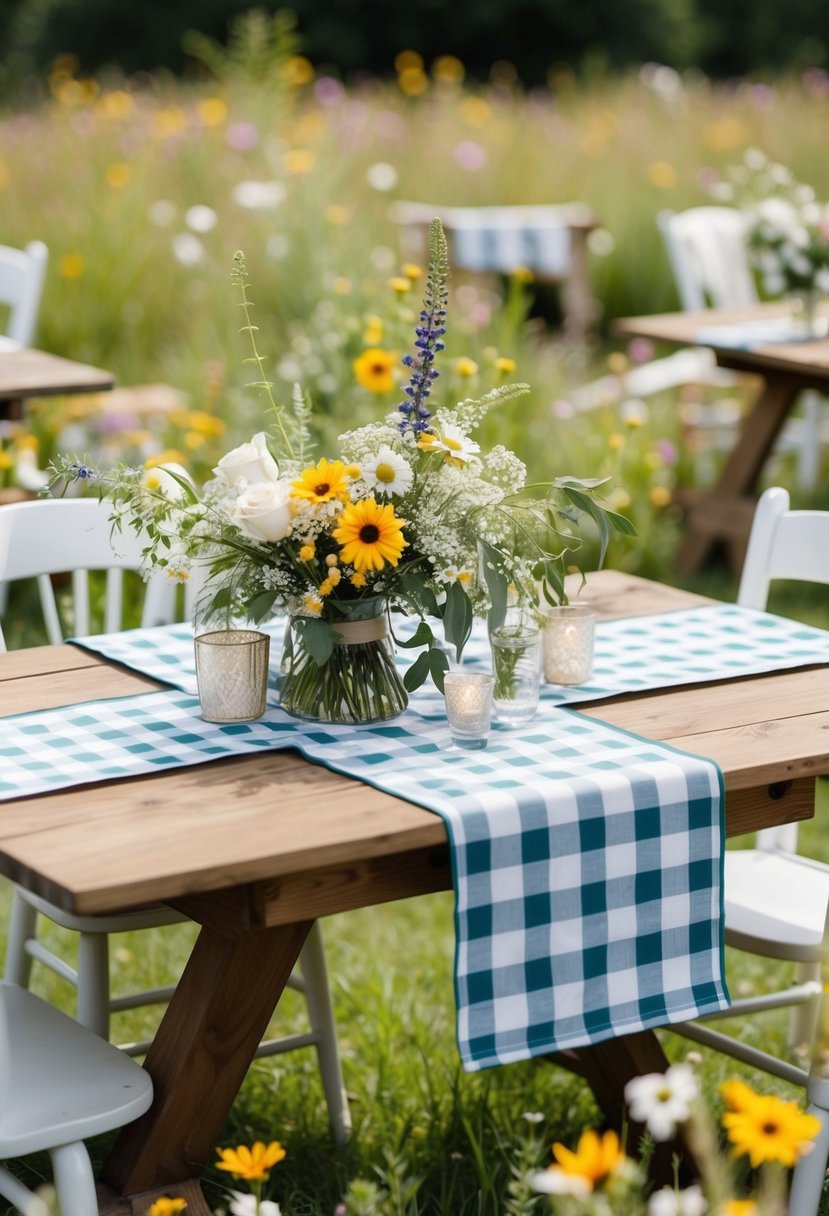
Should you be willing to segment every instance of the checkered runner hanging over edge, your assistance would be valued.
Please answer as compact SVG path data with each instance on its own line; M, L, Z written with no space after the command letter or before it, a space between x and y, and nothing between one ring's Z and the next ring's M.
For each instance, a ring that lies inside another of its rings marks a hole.
M419 716L415 705L394 722L356 728L299 722L272 708L260 722L224 726L202 722L195 697L167 690L3 719L0 746L0 799L276 748L294 747L312 760L441 814L450 837L455 890L457 1031L462 1060L468 1071L515 1061L714 1011L727 1005L721 936L722 782L716 764L643 740L596 720L547 705L530 725L518 731L495 730L484 753L452 749L447 724ZM280 831L277 790L273 800L274 833Z

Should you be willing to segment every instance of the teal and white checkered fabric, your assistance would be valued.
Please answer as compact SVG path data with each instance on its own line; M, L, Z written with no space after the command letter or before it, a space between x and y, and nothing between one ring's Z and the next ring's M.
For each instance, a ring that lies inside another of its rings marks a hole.
M168 690L3 719L0 741L0 798L6 799L274 748L295 747L309 759L435 811L443 817L450 838L456 896L458 1040L464 1066L472 1071L711 1012L727 1005L721 936L722 801L720 773L714 764L641 739L570 711L544 705L536 721L519 731L494 730L486 752L453 749L447 725L418 714L417 702L395 722L357 728L302 723L273 708L258 723L223 725L203 723L195 696ZM275 834L279 831L279 792L272 790Z
M542 684L542 699L554 704L575 704L615 695L729 678L829 662L829 633L774 615L728 605L714 605L674 612L597 623L594 670L589 684L571 688ZM188 692L197 693L191 629L183 625L106 635L80 640L78 644ZM484 628L478 624L464 654L465 666L491 668L489 648ZM429 688L418 693L418 710L422 715L445 717L443 697ZM272 637L272 655L279 655L284 624L280 620L265 627ZM400 651L396 660L403 667L413 659L412 651ZM279 704L275 675L269 703ZM272 656L271 668L276 672L277 664ZM411 628L403 621L401 633Z

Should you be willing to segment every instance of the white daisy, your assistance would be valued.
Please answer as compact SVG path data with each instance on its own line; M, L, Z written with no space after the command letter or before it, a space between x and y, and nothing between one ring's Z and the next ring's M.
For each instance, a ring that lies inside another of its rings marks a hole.
M676 1064L668 1068L665 1074L650 1074L632 1079L625 1087L625 1099L629 1106L631 1118L636 1122L644 1123L656 1141L664 1141L673 1137L677 1125L687 1120L690 1114L691 1105L698 1095L698 1084L692 1068L686 1064Z
M438 432L430 432L424 435L420 442L420 446L429 451L442 450L446 452L453 458L464 463L470 462L480 451L479 444L467 437L458 426L453 424L444 424Z
M698 1186L694 1185L678 1193L673 1188L665 1187L655 1193L650 1197L648 1209L648 1216L703 1216L708 1211L708 1206L701 1190Z
M406 460L386 445L381 445L375 456L361 465L361 476L369 489L384 495L403 495L410 489L413 481L413 470Z

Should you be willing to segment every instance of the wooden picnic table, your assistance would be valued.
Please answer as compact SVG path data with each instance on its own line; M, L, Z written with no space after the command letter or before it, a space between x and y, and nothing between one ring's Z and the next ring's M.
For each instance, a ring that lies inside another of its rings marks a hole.
M314 918L452 887L446 831L440 816L284 751L275 751L0 803L0 872L76 914L117 912L164 900L203 926L185 970L145 1061L156 1088L151 1111L122 1132L103 1169L109 1189L101 1211L143 1214L152 1198L171 1189L188 1197L193 1216L208 1216L196 1177L213 1152L221 1129ZM813 812L813 777L829 770L829 668L798 670L617 698L579 709L634 732L715 759L724 773L729 836L809 817ZM18 713L87 700L146 692L152 682L84 650L63 644L0 655L0 714ZM553 1058L586 1077L609 1116L619 1119L624 1081L639 1073L664 1069L666 1061L654 1033L647 1031ZM605 618L690 608L710 601L663 585L611 571L592 575L583 596Z
M0 420L18 420L22 415L23 403L26 398L112 390L115 381L112 373L45 352L4 343L0 348Z
M733 570L740 572L756 503L755 492L760 475L789 414L803 389L829 390L829 339L753 345L750 349L738 349L704 335L700 342L700 331L754 321L785 317L789 310L785 302L744 308L664 314L620 319L613 327L621 334L687 346L703 345L713 349L719 367L761 376L764 384L740 425L733 446L713 487L682 495L687 509L686 533L677 556L677 571L684 575L700 567L715 541L725 542Z

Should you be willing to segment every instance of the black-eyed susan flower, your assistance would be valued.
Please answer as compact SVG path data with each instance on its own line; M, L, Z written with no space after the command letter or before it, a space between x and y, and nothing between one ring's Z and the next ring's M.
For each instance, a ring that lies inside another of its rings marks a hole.
M219 1161L215 1164L218 1169L227 1171L235 1177L251 1181L266 1181L269 1177L269 1170L286 1156L286 1152L279 1142L271 1142L266 1145L262 1142L257 1141L250 1147L242 1145L236 1148L218 1149Z
M354 361L353 368L357 381L361 386L378 395L389 392L394 386L394 373L395 359L391 352L375 347L366 350Z
M299 477L291 483L291 498L308 501L313 504L319 504L338 499L345 502L348 498L348 487L345 462L337 460L329 462L326 458L322 458L317 465L305 469Z
M402 532L405 522L396 516L392 504L380 505L372 496L345 507L332 534L341 548L341 558L344 563L354 566L358 573L374 570L382 570L386 564L396 566L403 550L408 544Z
M733 1146L733 1156L747 1155L752 1166L756 1168L765 1162L775 1161L792 1168L802 1154L808 1151L820 1129L820 1123L816 1117L803 1113L796 1103L783 1100L772 1095L758 1095L750 1091L741 1095L739 1109L726 1112L721 1121Z

